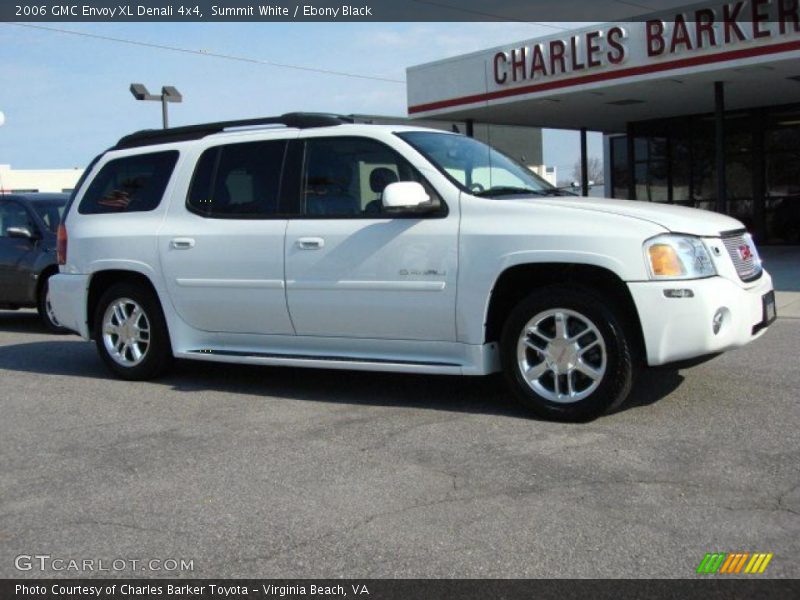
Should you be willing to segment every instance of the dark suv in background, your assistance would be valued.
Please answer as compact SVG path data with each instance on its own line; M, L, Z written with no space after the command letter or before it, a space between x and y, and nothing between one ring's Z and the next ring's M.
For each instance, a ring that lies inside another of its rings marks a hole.
M48 278L58 272L56 253L56 232L69 194L13 193L0 195L0 309L37 308L46 328L52 332L65 332L50 308Z

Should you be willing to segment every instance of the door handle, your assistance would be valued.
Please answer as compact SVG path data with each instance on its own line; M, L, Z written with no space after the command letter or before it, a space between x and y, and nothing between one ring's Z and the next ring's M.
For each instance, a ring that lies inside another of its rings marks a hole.
M306 237L302 238L299 238L296 242L297 247L304 250L315 250L320 249L324 247L324 239L316 237Z
M173 249L180 250L185 250L193 248L195 244L195 240L191 238L175 238L171 240L170 245Z

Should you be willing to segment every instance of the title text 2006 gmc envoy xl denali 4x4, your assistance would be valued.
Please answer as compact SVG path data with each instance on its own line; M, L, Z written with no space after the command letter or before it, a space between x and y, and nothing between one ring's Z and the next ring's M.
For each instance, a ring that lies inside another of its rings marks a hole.
M281 117L217 123L130 134L92 163L75 191L59 235L60 273L51 279L51 303L59 323L94 341L103 360L120 377L135 380L152 378L168 367L173 357L223 362L483 376L501 370L518 399L539 416L570 420L590 419L620 404L628 396L636 369L717 353L746 344L763 333L776 316L771 278L762 268L753 242L740 222L723 215L668 205L565 196L510 158L473 139L456 134L414 127L351 124L346 117L296 112Z

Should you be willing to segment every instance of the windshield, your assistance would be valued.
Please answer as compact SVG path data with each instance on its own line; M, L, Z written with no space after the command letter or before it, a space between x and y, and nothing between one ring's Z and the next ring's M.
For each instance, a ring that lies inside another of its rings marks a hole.
M480 141L460 135L445 133L417 131L396 134L421 153L450 179L464 191L480 196L494 197L523 194L550 195L559 194L558 190L526 167Z
M41 218L45 225L51 232L56 233L57 230L62 218L65 206L65 202L47 202L39 201L32 203L33 208Z

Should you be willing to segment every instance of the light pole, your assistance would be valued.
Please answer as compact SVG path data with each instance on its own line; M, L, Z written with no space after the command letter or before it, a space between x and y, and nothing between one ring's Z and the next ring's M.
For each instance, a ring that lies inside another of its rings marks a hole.
M150 94L146 87L142 84L138 83L132 83L129 89L136 100L145 100L160 101L162 105L162 121L164 129L168 128L168 115L167 102L173 102L178 103L182 102L182 96L178 90L172 86L163 86L160 94Z

